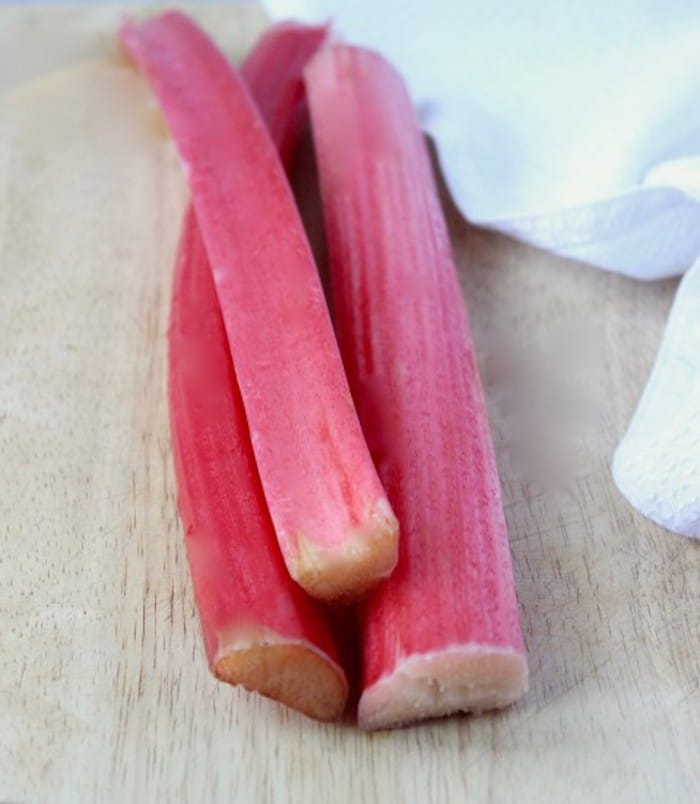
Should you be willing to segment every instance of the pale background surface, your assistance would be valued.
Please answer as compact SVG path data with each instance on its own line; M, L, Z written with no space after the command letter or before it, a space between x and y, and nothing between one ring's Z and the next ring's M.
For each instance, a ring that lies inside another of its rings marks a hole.
M78 131L91 123L59 110L70 96L58 87L36 111L45 131L65 146L65 158L51 160L38 172L61 187L21 187L12 150L0 154L0 479L3 489L0 507L0 802L239 801L245 802L642 801L690 802L700 800L700 546L645 522L618 496L609 474L610 457L647 379L676 283L641 284L562 260L465 224L450 211L451 232L484 376L498 454L531 674L531 690L519 706L498 715L440 721L393 733L364 735L348 724L321 726L269 701L217 684L206 669L175 507L165 394L165 347L170 271L185 194L171 150L162 144L118 177L100 154L81 152ZM76 10L0 9L0 81L4 86L73 61L111 51L118 10L83 6ZM265 22L255 7L208 7L196 14L232 56L239 58ZM99 204L66 220L56 204L79 199L82 171L101 171L106 188ZM534 455L571 456L557 471L560 483L534 482ZM18 149L25 159L41 160L41 134L37 131ZM95 108L109 118L109 102L95 101ZM588 406L572 406L587 390ZM576 352L564 348L575 332Z

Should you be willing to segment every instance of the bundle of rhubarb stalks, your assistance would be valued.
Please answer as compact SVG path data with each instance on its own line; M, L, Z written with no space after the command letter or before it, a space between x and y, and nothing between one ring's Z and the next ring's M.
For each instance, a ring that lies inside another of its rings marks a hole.
M377 53L332 42L327 29L287 23L270 28L238 71L203 31L181 13L169 12L142 23L127 22L120 31L121 42L153 90L185 168L191 194L176 263L169 335L169 399L179 507L208 659L218 679L267 695L315 718L331 721L344 713L349 693L341 631L332 629L328 605L353 605L359 632L361 675L357 719L363 729L382 729L460 711L477 712L511 704L527 689L527 670L494 452L468 323L429 157L406 87L393 68ZM317 162L331 277L330 312L287 174L308 114Z

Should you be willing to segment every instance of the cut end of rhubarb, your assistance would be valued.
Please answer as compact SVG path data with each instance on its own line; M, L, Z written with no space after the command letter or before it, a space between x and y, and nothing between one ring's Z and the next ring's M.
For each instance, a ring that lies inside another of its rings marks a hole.
M399 525L387 500L379 500L364 524L354 529L340 544L320 544L311 541L300 535L297 540L298 558L290 568L291 575L310 596L323 601L346 604L356 602L381 581L389 576L396 566L398 559Z
M384 677L364 691L359 703L358 721L361 728L371 730L394 728L420 720L444 716L458 712L478 713L507 706L519 699L527 691L528 677L527 662L523 654L511 649L473 644L436 653L409 657L399 664L394 672Z
M346 679L340 668L310 646L300 644L263 641L258 643L222 651L213 668L214 675L220 680L266 696L297 710L310 717L323 721L332 721L341 716L345 708L348 692Z

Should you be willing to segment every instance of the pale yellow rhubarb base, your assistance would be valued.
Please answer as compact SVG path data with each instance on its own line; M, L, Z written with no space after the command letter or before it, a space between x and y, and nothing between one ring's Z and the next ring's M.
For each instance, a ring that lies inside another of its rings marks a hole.
M528 672L525 655L512 650L471 644L447 649L438 653L410 657L399 663L397 669L364 691L359 702L358 721L361 728L372 730L393 728L423 719L443 716L458 712L478 712L505 707L516 701L527 690Z
M354 529L340 545L319 545L299 535L297 539L298 555L296 562L289 567L290 573L297 583L311 596L324 602L345 603L356 602L381 581L389 576L395 567L398 559L399 525L387 501L380 499L362 527Z
M348 691L347 683L343 670L327 656L315 649L310 643L285 641L277 635L262 633L255 640L243 639L240 635L222 645L213 666L214 675L220 680L269 697L318 720L328 721L337 719L344 712Z

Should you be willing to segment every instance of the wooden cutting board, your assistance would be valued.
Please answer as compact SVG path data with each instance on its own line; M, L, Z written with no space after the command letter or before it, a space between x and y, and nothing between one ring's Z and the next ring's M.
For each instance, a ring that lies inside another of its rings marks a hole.
M447 719L392 733L363 734L349 723L322 726L269 701L216 683L206 669L176 509L165 396L165 351L170 271L186 192L172 148L142 121L128 134L144 144L132 162L120 163L113 103L94 84L142 104L145 90L134 77L122 80L105 62L48 80L0 105L0 531L0 800L14 802L252 802L645 801L700 801L700 547L641 519L619 496L610 478L609 463L649 373L676 283L641 284L549 255L463 222L445 198L453 243L482 368L499 463L531 673L531 689L520 705L500 714ZM110 56L119 8L0 8L0 88L83 59ZM240 58L265 22L255 6L199 7L195 14L234 58ZM319 232L308 143L296 179L312 231Z

